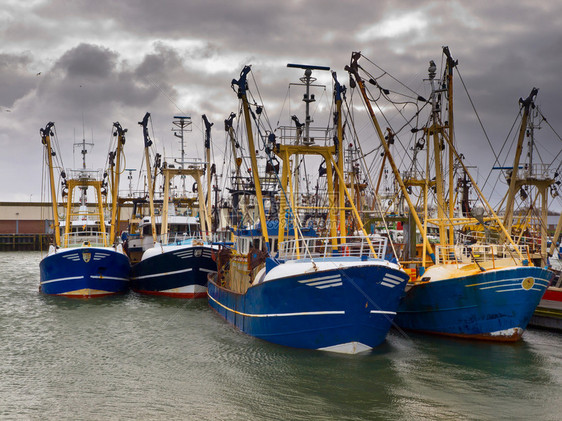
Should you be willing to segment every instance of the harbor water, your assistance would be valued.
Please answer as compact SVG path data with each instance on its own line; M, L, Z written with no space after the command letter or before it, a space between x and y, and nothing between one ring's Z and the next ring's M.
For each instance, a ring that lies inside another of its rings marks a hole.
M523 341L512 344L483 343L414 334L392 330L384 344L368 354L352 356L286 348L264 342L241 333L226 323L208 307L206 300L185 300L142 296L132 293L116 297L82 300L43 296L38 293L40 252L5 252L0 255L0 419L48 419L91 420L114 419L273 420L373 420L462 419L479 420L514 419L559 420L562 385L562 334L530 329L525 333Z

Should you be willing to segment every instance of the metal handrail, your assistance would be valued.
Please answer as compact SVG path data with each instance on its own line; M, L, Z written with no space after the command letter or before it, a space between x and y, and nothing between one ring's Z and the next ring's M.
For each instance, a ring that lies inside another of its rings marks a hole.
M88 244L91 246L96 246L101 247L109 245L109 234L107 233L87 231L78 232L64 233L62 239L62 244L67 247L79 247Z
M295 239L284 241L279 244L279 253L278 257L282 260L297 260L307 258L357 257L370 258L376 257L372 252L366 237L360 236L345 237L345 243L340 243L341 238L337 237L306 237L296 240ZM368 237L378 258L385 257L388 239L384 237Z
M523 255L527 254L528 248L524 245L514 246L510 244L503 245L483 244L475 244L469 245L436 246L436 263L449 263L458 264L491 262L495 264L495 260L505 258L513 258L518 255L517 250Z
M168 239L164 238L161 239L162 244L181 244L188 240L196 240L204 242L203 234L198 230L197 232L187 233L183 233L179 232L175 233L168 233ZM207 243L211 242L222 242L226 240L230 233L226 232L219 232L217 233L209 233L206 235Z

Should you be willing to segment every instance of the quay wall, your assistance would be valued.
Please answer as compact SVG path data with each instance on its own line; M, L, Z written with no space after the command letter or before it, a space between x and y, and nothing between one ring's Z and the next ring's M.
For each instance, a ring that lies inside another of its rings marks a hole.
M0 202L0 251L37 250L46 250L52 240L53 230L52 204L49 202ZM122 207L121 214L121 222L119 231L126 230L128 221L132 211L132 205L126 204ZM59 215L64 215L65 209L64 204L59 204L58 209ZM90 211L94 211L93 205ZM109 218L109 212L106 217Z

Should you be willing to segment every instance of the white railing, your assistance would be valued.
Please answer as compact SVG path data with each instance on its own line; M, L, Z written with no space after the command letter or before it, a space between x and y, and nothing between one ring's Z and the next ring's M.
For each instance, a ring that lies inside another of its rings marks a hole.
M551 170L550 165L546 164L533 164L531 168L531 174L529 175L539 178L549 178L550 176L550 172Z
M457 238L458 242L462 244L470 244L477 243L484 241L487 243L495 243L499 241L500 237L500 232L494 232L486 233L483 231L472 231L467 234L460 234ZM526 253L528 247L530 253L540 248L540 235L523 235L513 234L512 238L514 242L520 250L524 250Z
M85 245L96 246L101 247L109 245L109 234L100 232L91 232L86 231L82 232L64 233L62 237L62 247L79 247Z
M409 170L405 171L402 172L402 176L404 180L409 180L424 179L425 177L424 172L414 168Z
M181 244L186 241L191 240L198 240L202 242L204 241L203 235L199 232L187 233L181 233L168 233L168 235L161 239L162 244ZM207 242L223 242L227 241L230 237L230 232L219 232L215 233L208 233L206 236Z
M340 243L341 238L337 237L307 237L296 240L290 240L279 243L279 258L283 260L296 260L306 258L321 258L344 257L350 256L355 257L373 257L384 258L386 252L387 242L387 238L381 237L369 238L373 251L366 237L361 237L345 237L345 243Z
M182 233L176 232L178 233L169 233L163 236L161 236L160 240L162 244L180 244L188 240L203 240L200 232L186 233Z
M304 130L303 129L299 135L296 126L282 126L278 128L279 130L279 135L277 138L277 142L284 144L294 145L298 143L302 144L306 142ZM321 146L327 144L331 144L332 140L331 130L324 127L309 126L309 140L315 144Z
M527 256L527 246L514 246L510 244L504 245L478 244L471 245L436 246L436 263L455 263L459 264L474 263L493 262L496 260L506 258L518 259L520 254L525 257Z
M71 169L66 169L66 173L71 179L92 180L102 180L103 169Z

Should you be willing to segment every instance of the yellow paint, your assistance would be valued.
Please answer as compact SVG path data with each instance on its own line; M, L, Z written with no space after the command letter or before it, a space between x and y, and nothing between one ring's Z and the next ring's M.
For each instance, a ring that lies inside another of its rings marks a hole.
M526 290L529 290L534 286L535 282L534 278L528 277L529 278L525 278L522 282L522 288Z
M101 290L97 290L88 288L83 288L85 289L76 290L61 294L61 295L68 296L90 296L108 294L111 292Z

